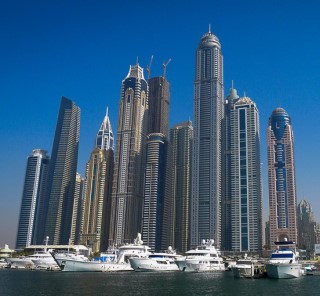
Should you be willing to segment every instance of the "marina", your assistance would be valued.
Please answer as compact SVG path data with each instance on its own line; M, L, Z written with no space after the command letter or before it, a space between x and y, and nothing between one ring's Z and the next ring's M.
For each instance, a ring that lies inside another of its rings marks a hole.
M63 295L110 295L114 296L121 295L228 295L244 295L248 296L259 295L306 295L310 296L315 295L319 295L320 283L318 276L303 276L299 278L287 280L276 280L267 278L259 279L234 279L232 272L191 273L181 272L154 272L142 273L132 272L110 273L81 273L77 272L73 273L20 270L0 270L0 295L6 295L14 296L18 295L31 296L44 295L48 296Z

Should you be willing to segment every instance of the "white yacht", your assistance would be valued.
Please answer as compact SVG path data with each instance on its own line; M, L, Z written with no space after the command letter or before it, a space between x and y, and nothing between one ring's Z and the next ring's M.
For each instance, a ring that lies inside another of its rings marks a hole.
M248 254L245 254L244 258L239 258L241 259L237 260L236 264L231 267L231 271L233 272L233 276L236 278L247 278L262 277L264 274L264 266L261 264L259 264L257 259L251 258L246 255Z
M113 260L105 261L94 261L84 260L68 259L62 260L60 266L61 270L66 271L74 271L78 272L93 271L97 272L98 271L106 272L111 271L132 271L132 269L129 260L130 257L141 257L150 255L149 247L144 246L139 233L138 236L135 240L133 244L127 244L120 247L114 257L110 256L108 258L114 258Z
M156 253L152 253L150 254L146 257L131 257L129 260L132 268L136 271L179 271L179 269L175 262L175 260L183 256L177 255L175 251L170 246L166 252Z
M193 272L202 272L221 271L225 271L225 266L222 257L220 257L220 251L214 247L214 240L212 239L206 241L202 241L202 244L195 249L187 251L185 257L179 258L175 260L175 264L176 263L180 271Z
M302 264L298 263L299 254L296 250L295 242L289 241L285 240L286 241L278 242L274 242L278 249L272 253L270 258L266 265L267 276L271 278L283 279L292 278L296 278L300 277L303 273L302 268Z

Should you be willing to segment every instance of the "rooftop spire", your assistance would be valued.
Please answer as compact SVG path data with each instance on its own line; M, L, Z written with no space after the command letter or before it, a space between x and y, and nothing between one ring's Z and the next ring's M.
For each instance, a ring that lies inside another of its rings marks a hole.
M114 149L114 139L111 125L110 120L108 114L108 106L106 109L106 114L99 130L97 135L96 140L95 147L102 149L108 150L109 148Z
M211 33L211 24L209 24L209 29L208 33Z

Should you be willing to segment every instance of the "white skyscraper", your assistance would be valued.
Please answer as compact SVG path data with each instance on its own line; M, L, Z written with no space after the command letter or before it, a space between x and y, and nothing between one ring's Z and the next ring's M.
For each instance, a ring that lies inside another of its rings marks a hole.
M108 114L108 108L107 108L105 117L98 132L96 139L95 147L98 148L106 150L110 149L110 148L114 150L114 138L110 121Z
M202 239L214 239L218 247L220 246L221 236L221 123L223 116L223 102L224 98L223 75L223 60L220 43L217 37L209 31L201 39L198 47L196 51L196 65L194 87L194 141L192 175L191 221L191 247L196 246Z

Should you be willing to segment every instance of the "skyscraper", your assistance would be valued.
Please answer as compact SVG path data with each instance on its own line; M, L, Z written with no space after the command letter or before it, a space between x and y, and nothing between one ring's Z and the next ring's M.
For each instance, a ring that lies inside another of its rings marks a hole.
M171 225L171 232L173 235L173 247L180 252L186 252L190 247L190 239L189 235L190 229L189 221L190 217L191 183L192 148L193 136L193 129L191 121L187 121L175 125L170 130L171 156L170 160L171 178L172 178L171 185L171 190L170 207L172 210L172 215L173 217Z
M75 193L73 207L72 221L71 230L70 240L69 242L73 244L78 244L79 242L80 228L81 220L81 216L83 204L83 196L84 180L78 172L76 175L75 189Z
M94 148L91 154L90 159L86 167L86 172L84 196L80 232L80 242L92 248L92 252L99 252L107 249L109 241L109 234L111 206L111 199L112 181L114 161L113 144L114 140L111 126L107 111L97 135Z
M42 243L42 237L38 239L39 232L41 235L41 227L43 207L45 196L49 163L49 158L46 150L34 149L32 155L28 156L21 204L17 236L16 244L16 248L23 248L32 244Z
M106 149L95 148L92 152L86 167L86 172L84 196L83 208L80 232L80 243L91 247L93 252L99 252L107 248L108 237L106 237L108 232L105 228L109 228L109 223L104 222L106 219L110 220L110 213L111 183L112 179L111 178L113 171L113 149L104 150ZM108 211L108 215L106 215L106 211Z
M235 90L232 88L228 102L229 108L226 109L225 119L227 123L226 137L229 143L224 160L227 162L226 168L226 183L223 184L228 188L222 192L228 193L224 205L223 211L227 213L224 223L228 226L223 229L229 229L223 235L229 235L225 241L227 242L226 249L232 247L229 250L241 252L256 251L262 250L263 229L262 220L262 182L261 173L259 113L255 103L250 98L246 97L236 99Z
M310 204L307 200L304 199L299 202L297 209L298 231L298 244L301 248L306 250L309 254L314 251L314 246L316 243L316 224L313 213L312 208Z
M55 134L52 151L51 161L49 170L48 181L47 208L48 208L45 231L45 236L49 236L49 243L58 244L68 244L71 235L71 231L76 177L80 127L80 108L72 101L62 96L60 107Z
M106 113L106 114L99 130L97 135L95 143L95 147L98 148L102 149L107 150L111 148L113 151L114 147L114 138L110 121L108 114L108 107Z
M291 124L291 119L285 110L281 108L276 108L272 113L269 119L267 132L268 152L268 172L269 194L269 211L270 233L270 240L271 244L276 241L283 241L285 238L291 241L297 242L297 230L296 207L296 185L295 174L294 145L293 132Z
M110 230L111 238L118 244L126 242L131 242L141 230L143 199L143 191L145 156L145 144L147 128L148 94L148 82L144 79L143 70L138 64L130 67L129 73L122 83L121 96L118 117L118 123L114 172L112 195L112 224Z
M152 251L160 251L162 247L162 241L164 212L165 190L166 175L167 153L168 145L166 137L160 133L148 134L146 146L146 161L145 178L144 199L143 216L142 237L144 242L150 247Z
M232 152L231 143L231 121L230 117L235 103L239 98L236 89L232 87L229 94L225 101L224 109L224 117L222 123L222 197L221 201L222 217L222 246L221 246L223 250L232 250L232 236L231 213L231 170L232 166L231 159Z
M168 137L169 125L169 115L170 97L169 88L170 86L168 81L165 77L161 76L162 77L155 77L148 79L149 93L148 98L149 108L149 112L148 110L149 116L148 133L160 133L167 137Z
M194 140L192 174L191 226L191 246L194 247L203 239L214 239L217 246L220 247L221 239L221 123L223 116L223 102L224 98L223 75L223 60L220 43L217 37L209 31L201 39L198 47L196 51L196 66L194 86Z

